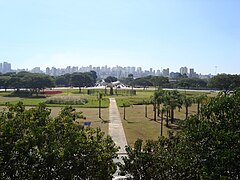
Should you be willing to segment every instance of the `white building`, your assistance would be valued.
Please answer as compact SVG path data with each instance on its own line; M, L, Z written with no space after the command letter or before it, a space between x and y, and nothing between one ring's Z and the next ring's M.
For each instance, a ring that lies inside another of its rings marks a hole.
M180 73L181 75L186 74L187 76L188 72L188 68L186 67L181 67L180 69Z

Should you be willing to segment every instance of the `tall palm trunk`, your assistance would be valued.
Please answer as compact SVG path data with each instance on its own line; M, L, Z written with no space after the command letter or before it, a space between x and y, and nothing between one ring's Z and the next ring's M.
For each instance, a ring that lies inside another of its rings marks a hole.
M101 99L99 99L99 118L101 118Z
M174 121L174 108L171 108L171 123L175 122Z
M188 117L188 106L186 106L186 120Z
M148 115L147 104L145 104L145 117L147 118Z
M160 103L157 103L157 115L159 118L160 114Z
M156 121L156 102L154 102L154 109L153 107L154 115L154 121Z
M166 122L166 126L169 127L169 110L167 110Z
M163 134L163 109L161 112L161 133L160 135L162 138Z
M200 111L200 103L198 101L197 106L197 115L199 115Z

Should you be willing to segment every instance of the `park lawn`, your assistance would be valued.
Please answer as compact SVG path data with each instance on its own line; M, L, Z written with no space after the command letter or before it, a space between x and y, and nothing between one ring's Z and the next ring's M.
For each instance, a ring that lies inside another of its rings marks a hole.
M150 101L150 99L154 92L152 91L142 90L138 90L136 93L136 95L128 96L122 96L120 95L116 96L116 95L111 97L114 97L116 99L117 105L121 107L124 103L126 104L135 105L144 104L144 101Z
M148 105L148 116L146 119L145 114L145 106L143 105L132 105L134 106L127 107L126 110L126 120L123 120L123 107L119 107L119 111L121 116L124 129L128 144L132 147L133 147L134 143L137 139L142 139L144 142L149 139L157 140L160 135L160 117L157 117L156 123L153 119L153 105ZM175 123L180 120L180 121L185 119L185 108L178 112L178 109L175 110L175 118L176 120L174 124L171 124L169 119L169 128L166 127L166 121L165 123L166 116L164 116L163 129L163 136L168 137L169 133L169 131L171 131L175 132L179 130L179 126ZM189 115L194 114L196 114L196 104L192 105L194 106L189 107Z
M137 139L141 139L145 141L149 139L157 140L157 139L160 135L160 124L157 120L156 122L152 120L153 114L152 110L152 106L148 105L148 118L145 117L144 110L144 105L134 105L126 108L126 120L123 120L123 108L119 106L119 110L121 117L125 133L128 144L129 145L133 147L134 143ZM163 135L167 137L167 130L168 130L164 125L163 130Z
M112 96L113 97L116 99L117 103L118 106L121 107L124 105L122 104L136 105L140 105L144 104L145 101L151 101L151 97L153 96L155 91L151 90L137 90L137 94L136 95L128 96L121 96L120 93L117 97L116 95ZM219 93L215 92L211 92L193 91L188 91L180 90L178 91L182 94L186 94L187 96L196 97L196 96L205 94L210 97L213 97L217 95Z
M85 121L86 122L91 122L91 123L90 127L95 128L100 128L105 134L106 136L108 133L108 129L109 113L109 109L107 108L102 108L101 111L102 115L102 119L101 120L98 116L98 108L76 108L77 113L78 112L82 112L83 116L87 118L85 119L80 119L76 120L79 124L83 125ZM62 108L60 107L50 107L51 111L51 115L52 117L56 117L59 113Z
M6 97L0 96L0 106L5 106L7 102L10 102L12 104L16 104L20 101L24 103L24 105L29 106L35 106L39 104L39 103L43 103L49 98L38 98L36 97L32 98L28 98L10 97ZM62 93L54 96L69 96L67 95L74 96L78 96L83 97L88 99L88 101L86 104L82 105L72 105L73 107L92 108L96 108L99 106L99 102L97 98L97 96L95 96L84 94L74 94L70 93L68 94ZM106 108L109 106L109 98L103 97L101 104L101 107ZM62 104L47 104L47 106L52 107L62 107L66 105ZM5 95L7 95L6 93Z
M7 91L6 92L4 91L0 91L0 97L9 95L11 92Z

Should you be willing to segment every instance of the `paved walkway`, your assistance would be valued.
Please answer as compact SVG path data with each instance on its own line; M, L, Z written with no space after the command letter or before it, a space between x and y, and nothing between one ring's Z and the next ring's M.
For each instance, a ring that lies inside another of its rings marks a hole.
M123 164L124 163L122 159L122 157L127 156L126 152L125 147L127 144L127 142L121 120L120 113L119 113L115 98L110 98L109 115L109 134L112 138L116 145L116 146L120 147L119 151L118 152L118 159L114 159L115 164L116 163L119 162ZM117 167L117 171L115 172L113 176L118 176L118 175L120 172L119 167Z
M116 145L120 147L120 149L118 153L119 155L123 155L126 154L125 147L127 145L127 141L126 139L124 130L122 124L120 114L118 110L118 109L115 98L110 98L109 115L109 134L112 138Z

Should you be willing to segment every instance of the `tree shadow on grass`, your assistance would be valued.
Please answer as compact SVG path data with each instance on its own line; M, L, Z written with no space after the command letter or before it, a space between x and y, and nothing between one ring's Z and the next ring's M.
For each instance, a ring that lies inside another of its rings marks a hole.
M123 120L130 124L134 124L139 122L132 121L128 121L127 119Z
M170 125L169 124L167 128L171 129L172 130L179 131L177 130L182 130L182 127L178 126Z
M109 123L111 121L107 120L103 119L104 118L98 118L101 119L102 123Z

